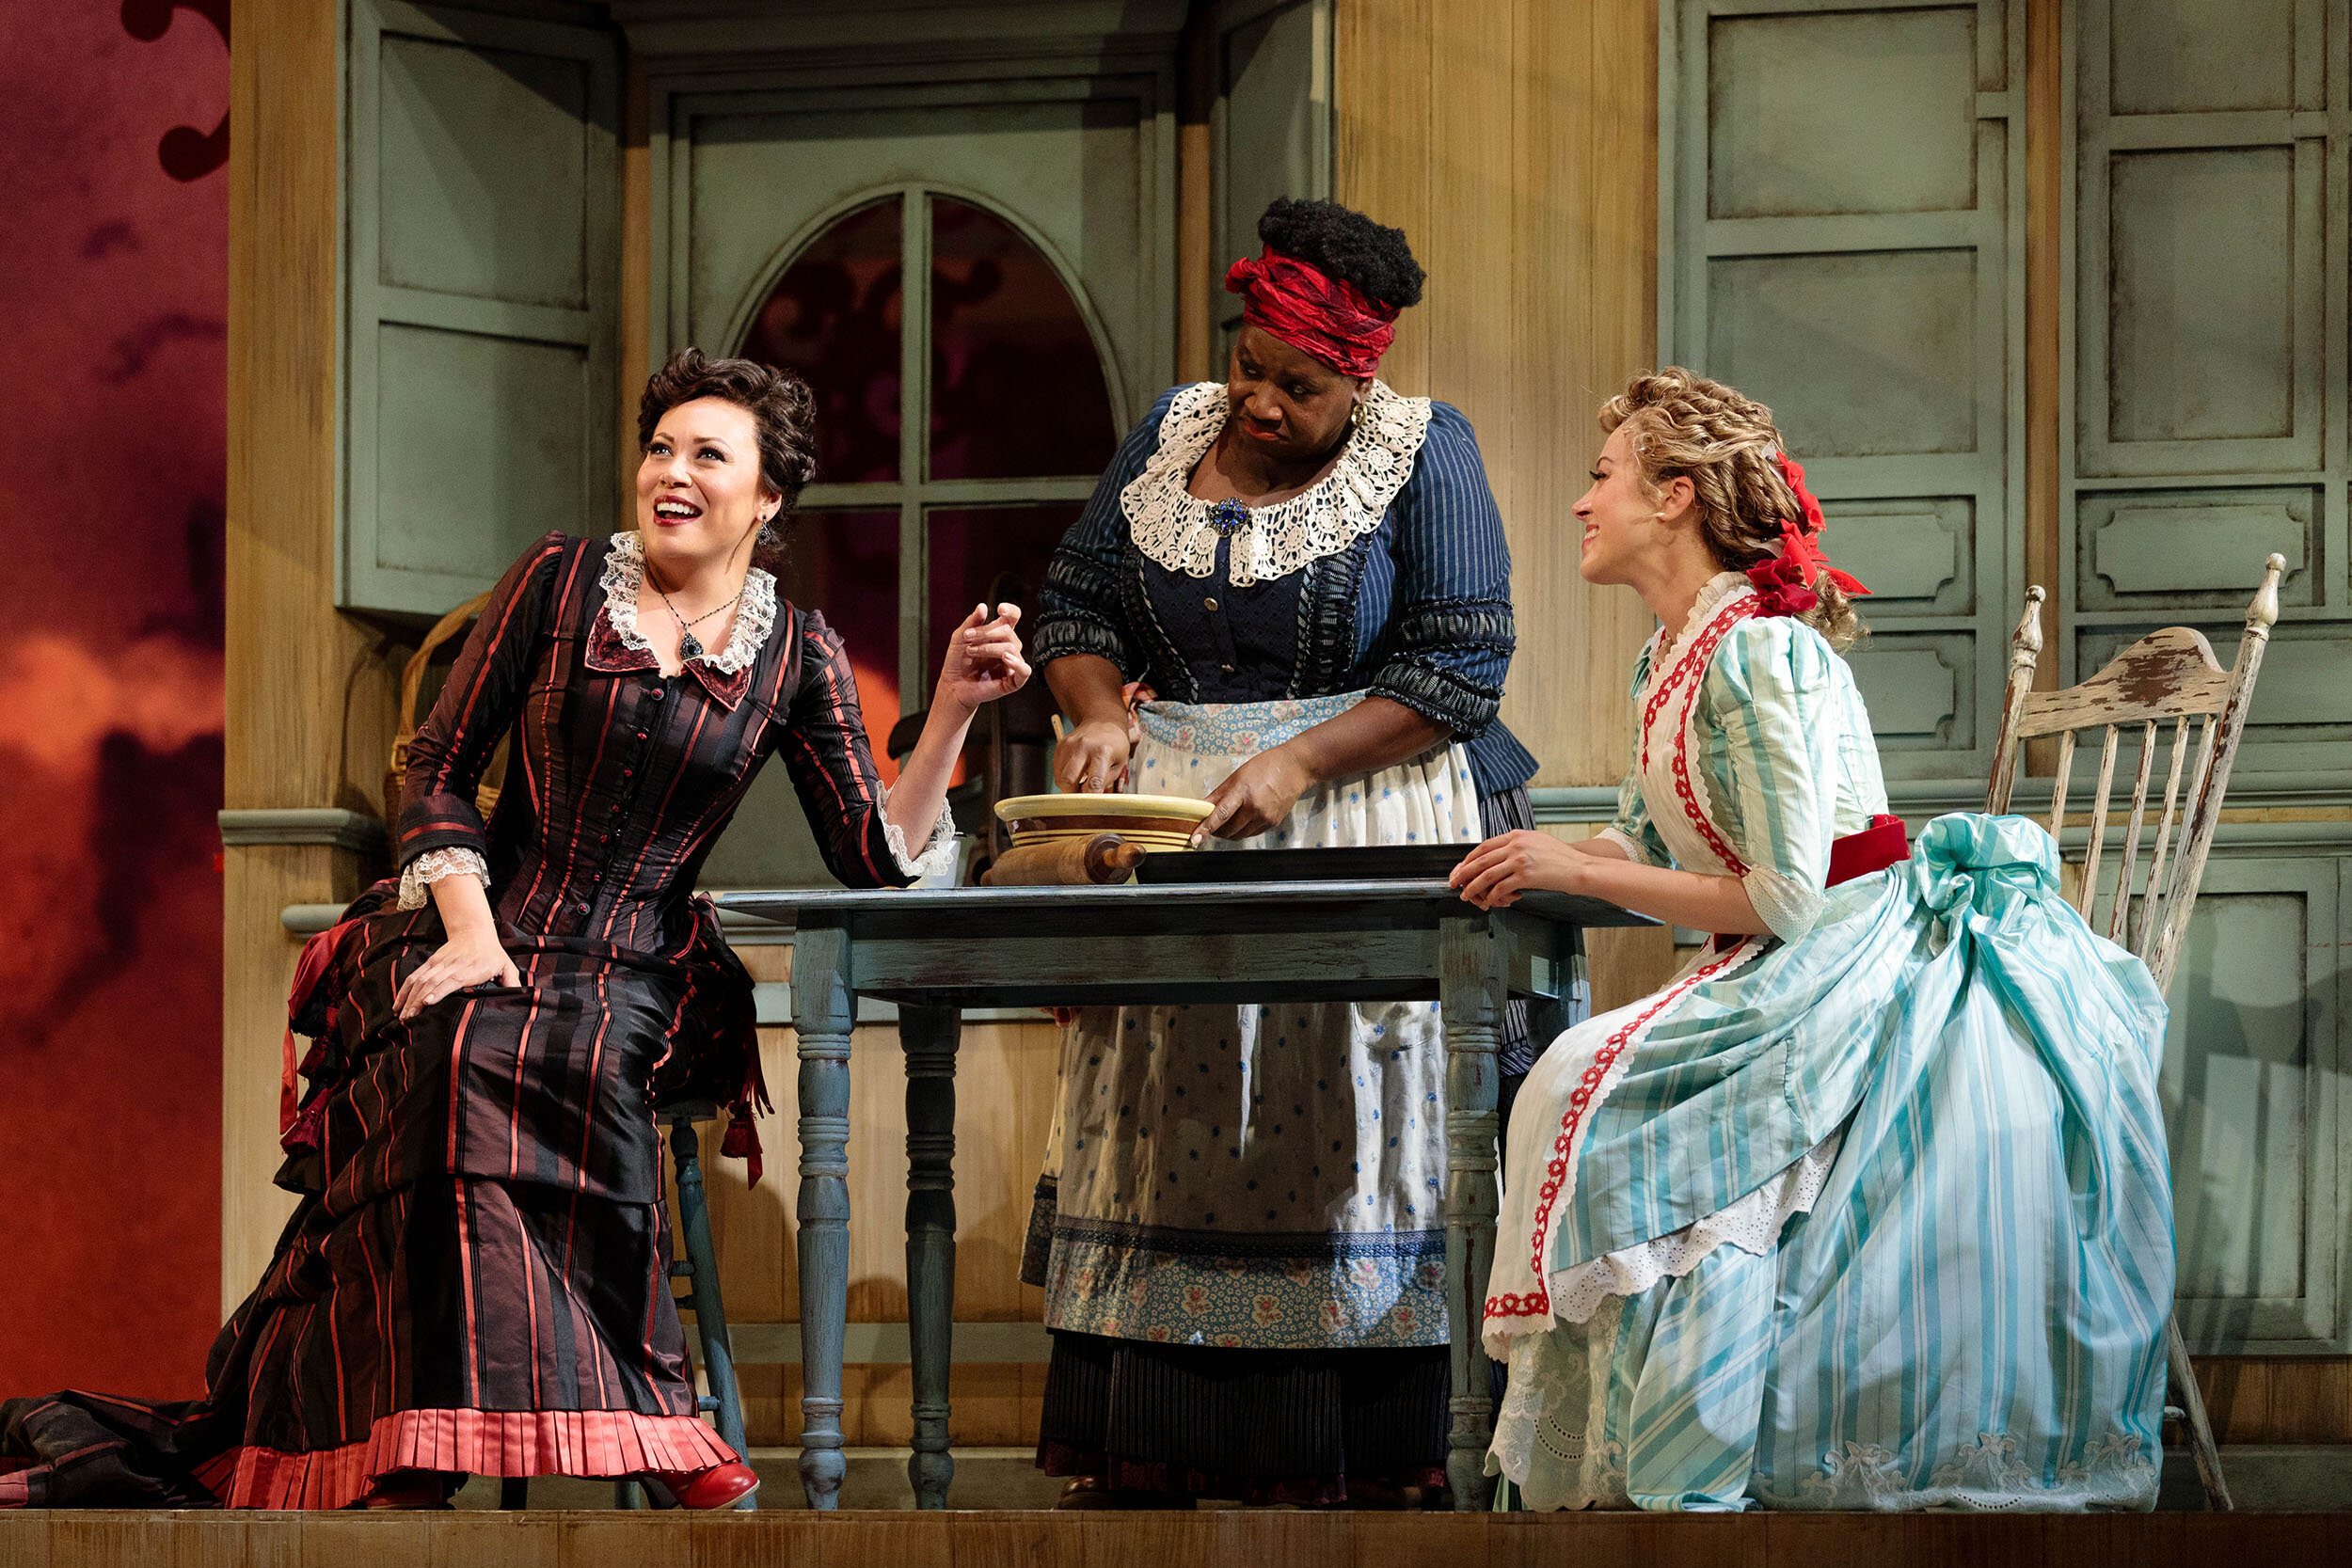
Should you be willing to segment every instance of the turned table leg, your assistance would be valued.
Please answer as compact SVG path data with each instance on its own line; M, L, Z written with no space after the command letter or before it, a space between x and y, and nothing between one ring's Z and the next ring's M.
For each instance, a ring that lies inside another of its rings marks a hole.
M800 1470L810 1508L834 1510L846 1470L841 1417L849 1252L846 1143L849 1130L850 1057L855 1002L850 988L850 942L840 928L803 927L795 937L792 986L799 1061L798 1094L801 1184L798 1204L798 1253L803 1343L803 1424Z
M956 1101L954 1078L961 1021L956 1007L901 1005L899 1029L905 1057L908 1135L907 1263L913 1391L913 1449L907 1467L918 1509L945 1509L954 1467L949 1449L948 1429L956 1227L952 1167Z
M1451 1338L1451 1422L1447 1474L1456 1510L1484 1510L1491 1506L1493 1482L1483 1468L1492 1433L1491 1375L1481 1335L1483 1306L1492 1261L1499 1203L1496 1166L1498 1051L1505 994L1497 945L1484 918L1459 918L1441 922L1439 991L1447 1060L1446 1293Z

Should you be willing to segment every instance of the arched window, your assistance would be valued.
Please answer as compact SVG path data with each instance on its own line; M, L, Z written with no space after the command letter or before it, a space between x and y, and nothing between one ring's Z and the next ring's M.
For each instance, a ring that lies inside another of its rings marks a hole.
M898 713L921 706L952 629L1007 571L1036 589L1051 553L1116 450L1120 421L1093 331L1058 268L1010 220L972 201L915 185L893 191L839 216L796 253L755 314L739 354L797 372L812 384L819 410L818 481L805 491L793 537L787 596L822 611L847 641L878 755ZM926 279L910 301L906 277Z

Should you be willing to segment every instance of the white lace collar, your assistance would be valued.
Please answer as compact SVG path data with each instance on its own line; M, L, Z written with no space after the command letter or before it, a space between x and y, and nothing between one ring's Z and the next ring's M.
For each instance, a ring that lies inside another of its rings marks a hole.
M1663 626L1653 637L1653 676L1663 673L1675 652L1689 645L1691 640L1726 605L1744 592L1753 592L1754 584L1743 571L1727 571L1715 575L1703 585L1683 626L1669 638Z
M641 535L633 531L614 534L600 580L608 621L624 646L650 654L651 646L638 626L639 600L645 569ZM750 666L772 631L777 607L774 578L762 568L748 569L741 600L725 647L697 657L717 673L732 675Z
M1339 552L1379 527L1391 501L1410 477L1431 417L1430 400L1404 397L1375 379L1362 408L1361 417L1329 473L1308 490L1279 504L1248 510L1248 523L1232 536L1231 580L1239 587L1287 577L1315 560ZM1204 381L1179 390L1161 423L1158 449L1121 494L1121 505L1139 552L1166 569L1203 579L1214 572L1218 534L1210 520L1212 504L1187 493L1190 475L1226 423L1229 408L1226 384Z

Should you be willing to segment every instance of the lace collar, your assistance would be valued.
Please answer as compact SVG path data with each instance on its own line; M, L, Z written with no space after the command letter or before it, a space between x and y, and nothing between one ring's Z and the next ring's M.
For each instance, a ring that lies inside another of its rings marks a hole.
M1232 536L1231 579L1237 587L1286 578L1314 560L1339 552L1379 527L1392 499L1409 479L1431 420L1430 400L1404 397L1375 379L1357 425L1329 473L1309 490L1275 505L1248 510L1248 522ZM1215 569L1218 533L1209 519L1213 504L1188 494L1189 477L1226 423L1229 408L1225 383L1200 382L1178 391L1160 425L1158 448L1120 499L1139 552L1168 570L1205 579Z
M599 583L605 600L592 632L587 657L590 667L608 672L659 668L658 659L639 626L640 596L644 576L644 560L640 535L632 531L612 535ZM755 566L747 572L742 597L726 645L686 661L684 668L730 710L750 684L750 669L772 633L778 607L773 576Z
M1726 571L1712 577L1701 589L1683 626L1669 638L1662 625L1652 640L1652 678L1663 673L1678 651L1689 646L1692 639L1721 610L1742 593L1753 593L1755 586L1743 572Z
M732 675L749 667L772 630L777 604L772 576L761 568L751 567L747 574L742 596L726 646L697 656L718 673ZM638 626L639 599L645 571L641 536L634 531L614 535L600 582L606 599L606 612L623 646L650 653L650 644Z

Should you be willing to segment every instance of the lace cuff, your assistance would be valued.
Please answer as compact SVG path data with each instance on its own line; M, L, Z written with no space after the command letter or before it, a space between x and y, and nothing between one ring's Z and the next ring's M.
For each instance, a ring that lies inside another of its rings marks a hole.
M397 907L405 911L420 910L427 904L429 885L453 875L471 875L479 879L486 895L490 882L486 863L481 853L467 847L449 847L422 852L408 863L402 872Z
M1809 884L1768 867L1751 868L1742 882L1757 913L1775 937L1791 943L1809 932L1825 902L1825 891L1819 883Z
M1651 864L1655 863L1641 846L1631 837L1613 825L1604 827L1593 836L1595 841L1607 843L1628 861L1636 864Z
M886 815L888 795L884 790L882 824L888 847L900 871L913 879L943 876L954 868L958 837L949 809L943 803L940 816L920 851L911 853L903 832Z

